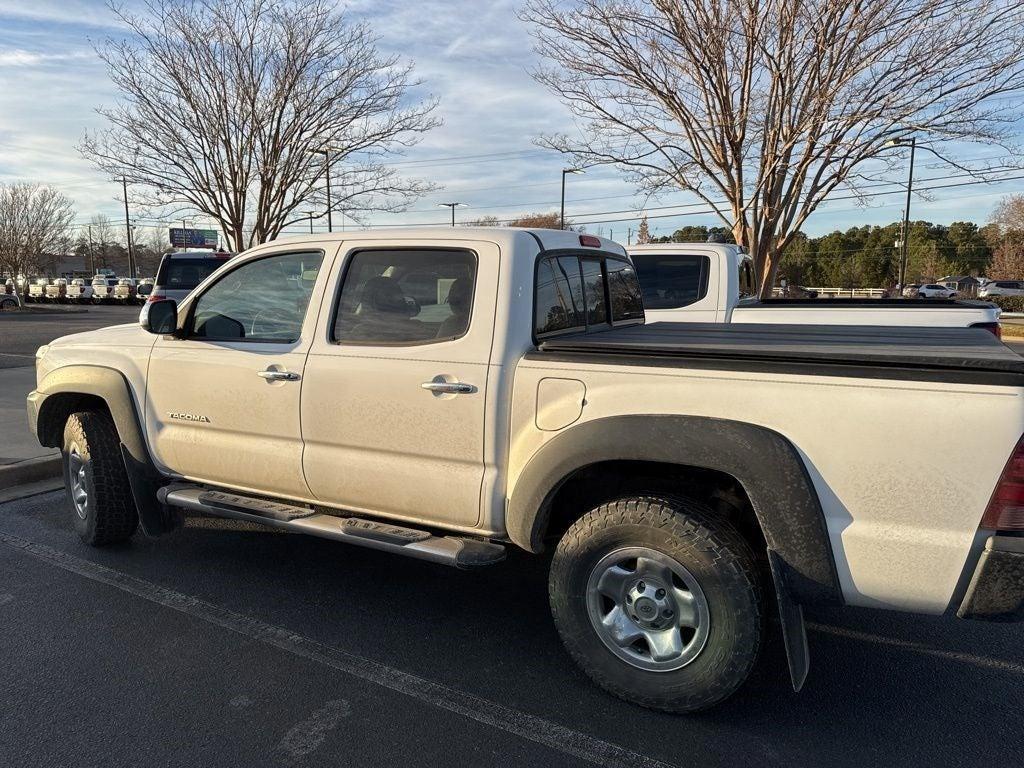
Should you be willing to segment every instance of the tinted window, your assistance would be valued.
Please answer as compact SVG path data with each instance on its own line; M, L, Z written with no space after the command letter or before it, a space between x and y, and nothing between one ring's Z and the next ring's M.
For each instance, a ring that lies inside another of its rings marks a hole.
M541 335L584 326L582 279L580 273L579 260L575 257L546 258L538 264L535 309L535 320L536 334Z
M294 342L299 338L310 295L323 258L322 254L306 252L276 255L246 263L224 275L201 295L194 304L191 336L213 340L239 340L273 342Z
M677 308L689 305L705 297L707 293L710 261L708 256L641 253L632 257L643 293L643 303L646 308L658 309Z
M1010 288L1012 289L1019 288L1019 284L1014 282L997 282L995 285L1000 288Z
M756 295L757 289L755 276L751 259L743 258L738 265L739 298L750 297Z
M595 259L582 259L581 261L588 326L608 322L604 285L604 277L601 262Z
M378 345L421 344L454 339L465 334L469 327L475 287L476 257L472 252L458 250L374 250L357 252L350 257L341 290L333 333L334 340L342 343Z
M163 288L173 290L192 290L214 271L225 263L225 259L206 258L199 257L195 258L163 258L155 282Z
M629 263L621 260L608 258L605 264L607 274L609 299L613 322L644 319L644 305L642 300L640 286L633 268Z

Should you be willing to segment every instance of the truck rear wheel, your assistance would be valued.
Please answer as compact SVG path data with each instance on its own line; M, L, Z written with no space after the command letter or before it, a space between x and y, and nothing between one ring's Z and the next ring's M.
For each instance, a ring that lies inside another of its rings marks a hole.
M133 535L138 525L138 516L120 449L120 443L114 422L107 413L99 411L85 411L72 414L65 424L62 452L66 492L76 531L84 542L95 547L125 541Z
M708 708L731 696L746 680L758 656L763 629L759 582L751 551L743 538L727 523L716 518L711 509L690 499L671 497L627 497L598 507L577 520L561 539L553 558L548 589L555 624L570 655L596 683L619 697L644 706L672 712L690 712Z

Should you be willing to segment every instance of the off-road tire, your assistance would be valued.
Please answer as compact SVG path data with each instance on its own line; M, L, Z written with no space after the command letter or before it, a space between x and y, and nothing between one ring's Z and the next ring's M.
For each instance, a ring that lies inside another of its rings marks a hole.
M62 453L66 495L76 531L84 542L92 546L102 546L127 541L137 529L139 519L121 453L119 437L111 417L103 411L84 411L71 414L65 424ZM72 478L71 455L75 450L84 461L83 481L89 498L84 518L79 512L72 494Z
M626 497L597 507L579 518L562 537L553 556L549 580L549 595L554 622L570 655L588 676L610 693L641 706L677 713L692 712L712 707L729 697L745 682L757 660L763 633L763 615L758 570L749 544L733 527L705 505L684 497ZM703 648L686 666L670 671L647 671L631 665L610 651L598 636L587 612L587 582L596 564L609 553L627 547L647 547L678 562L696 578L707 600L710 617L708 634Z

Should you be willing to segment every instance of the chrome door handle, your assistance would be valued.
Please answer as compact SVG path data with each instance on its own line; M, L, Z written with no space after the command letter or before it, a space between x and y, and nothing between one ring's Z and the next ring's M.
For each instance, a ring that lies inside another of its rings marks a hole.
M300 375L294 372L274 370L266 370L262 371L258 371L257 375L265 379L272 381L296 381L300 379Z
M433 381L421 383L421 388L432 392L442 394L468 394L476 391L476 387L472 384L457 382Z

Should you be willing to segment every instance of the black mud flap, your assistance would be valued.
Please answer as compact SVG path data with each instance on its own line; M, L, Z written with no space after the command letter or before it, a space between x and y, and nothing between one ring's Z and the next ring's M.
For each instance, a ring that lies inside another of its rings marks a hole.
M158 490L165 482L152 466L136 460L122 442L121 450L143 533L150 537L154 537L171 532L183 525L183 515L180 511L162 504L157 497Z
M794 691L799 692L805 682L809 669L809 654L802 608L792 597L786 583L786 565L779 555L769 547L768 555L776 596L785 649L792 683Z

